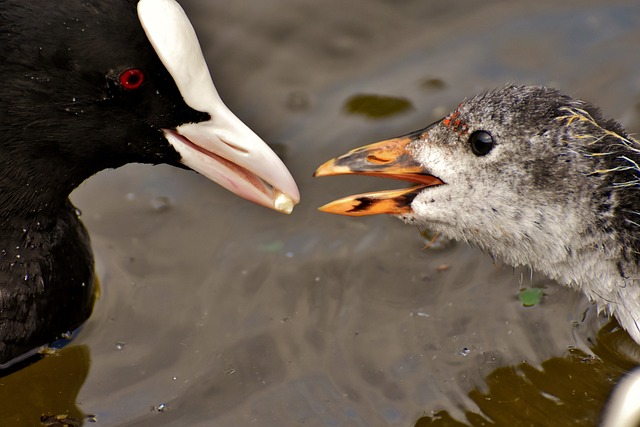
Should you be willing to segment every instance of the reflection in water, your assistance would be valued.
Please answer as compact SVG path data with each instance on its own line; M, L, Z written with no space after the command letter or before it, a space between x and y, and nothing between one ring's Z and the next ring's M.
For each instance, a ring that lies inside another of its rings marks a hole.
M542 426L552 424L560 426L583 426L596 425L600 418L611 389L621 376L637 365L640 358L640 349L615 322L611 322L600 330L591 355L577 349L569 350L565 357L555 357L543 362L539 369L525 362L515 366L507 366L496 369L485 378L486 384L483 388L475 388L468 393L469 398L477 405L477 410L465 410L465 421L458 421L445 410L435 411L434 415L422 417L415 423L415 427L445 427L498 425L503 426ZM619 353L621 349L628 349L632 354Z
M85 416L76 403L79 392L87 377L90 365L90 355L89 348L84 345L70 345L42 358L41 360L7 376L0 378L0 426L24 427L43 426L50 427L75 427L83 424Z

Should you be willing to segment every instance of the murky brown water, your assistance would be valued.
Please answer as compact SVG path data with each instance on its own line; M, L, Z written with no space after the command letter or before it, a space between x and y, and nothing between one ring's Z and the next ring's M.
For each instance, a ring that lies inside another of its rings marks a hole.
M290 218L244 202L195 174L166 167L131 166L97 175L73 195L92 236L103 293L80 336L60 353L0 381L0 409L5 425L37 425L43 414L50 426L61 413L95 426L314 426L541 425L593 425L616 378L640 360L639 350L626 335L602 319L581 295L557 286L543 276L496 265L480 251L458 243L422 250L427 243L417 230L385 217L352 219L321 214L315 208L339 195L381 188L380 181L353 177L313 180L310 175L322 161L360 145L420 128L449 112L463 97L510 82L546 84L595 102L633 132L640 130L640 7L635 0L525 3L458 1L452 2L367 0L307 2L284 0L219 2L183 0L198 32L220 94L235 112L269 142L278 145L301 188L303 201ZM357 95L382 95L410 100L411 108L388 118L372 119L348 112L347 103ZM526 309L517 298L520 288L545 287L542 302Z

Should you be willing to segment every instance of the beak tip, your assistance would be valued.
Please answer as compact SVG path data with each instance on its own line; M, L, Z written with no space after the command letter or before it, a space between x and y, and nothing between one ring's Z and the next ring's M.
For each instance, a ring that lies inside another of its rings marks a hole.
M331 159L318 167L313 174L313 177L318 177L329 176L335 174L334 171L336 159Z
M299 199L295 199L284 193L280 193L275 197L273 208L279 212L287 214L291 214L296 204L298 203Z
M353 202L349 200L344 199L340 199L324 204L316 209L321 212L326 213L348 216L358 216L353 214Z

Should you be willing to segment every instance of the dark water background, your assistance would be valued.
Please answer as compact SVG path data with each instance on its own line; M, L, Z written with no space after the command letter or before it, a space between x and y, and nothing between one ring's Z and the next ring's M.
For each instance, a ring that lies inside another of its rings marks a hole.
M396 185L357 177L314 179L310 175L320 163L351 148L421 128L451 111L464 97L508 83L544 84L596 103L633 133L640 130L640 4L636 1L498 1L352 0L348 1L238 0L234 1L184 0L183 4L195 25L219 93L232 110L281 153L299 184L303 200L290 218L238 199L194 173L163 167L134 165L98 174L72 195L92 236L102 291L91 319L73 344L57 354L0 381L2 425L36 426L44 414L45 425L76 420L98 426L280 426L577 425L594 425L615 380L640 359L638 348L579 294L559 287L541 275L496 264L488 256L466 245L442 242L431 248L417 230L389 217L351 219L318 213L316 207L339 196ZM407 100L411 107L402 113L375 118L351 112L347 106L357 95L382 95ZM518 297L521 288L543 287L542 302L525 308Z

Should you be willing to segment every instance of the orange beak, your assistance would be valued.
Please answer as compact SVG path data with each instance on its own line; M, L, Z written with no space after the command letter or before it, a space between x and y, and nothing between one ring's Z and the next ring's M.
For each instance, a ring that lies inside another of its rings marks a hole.
M425 129L404 136L383 141L355 149L342 156L330 160L319 167L313 176L324 176L354 174L388 178L410 182L417 185L406 189L382 191L360 194L347 197L328 203L318 209L324 212L352 216L362 216L380 214L402 214L412 212L411 204L416 195L426 187L444 184L440 179L427 173L423 166L416 161L408 149L409 144L423 137Z

